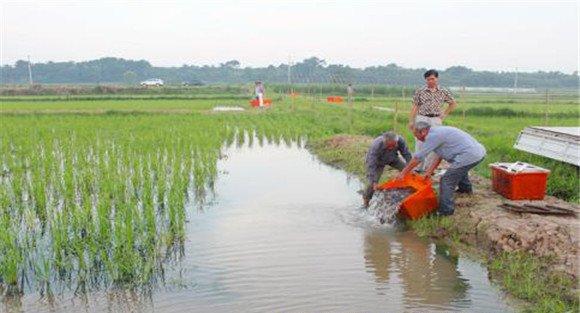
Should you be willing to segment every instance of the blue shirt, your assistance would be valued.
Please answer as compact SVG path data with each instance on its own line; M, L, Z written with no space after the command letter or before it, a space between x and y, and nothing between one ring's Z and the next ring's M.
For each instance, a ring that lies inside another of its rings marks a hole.
M469 134L457 128L448 126L437 126L430 129L428 134L425 139L421 150L415 153L414 157L420 160L424 160L429 153L434 152L443 159L451 164L450 168L459 168L479 161L485 157L486 151L482 145Z

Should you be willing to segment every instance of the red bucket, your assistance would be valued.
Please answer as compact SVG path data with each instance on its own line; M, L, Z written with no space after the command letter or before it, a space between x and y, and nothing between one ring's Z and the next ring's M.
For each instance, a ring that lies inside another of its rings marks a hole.
M399 212L403 215L412 220L416 220L433 211L437 208L437 197L433 188L431 180L415 174L409 174L401 180L391 180L382 184L377 188L384 190L394 188L412 188L416 191L401 202L401 208Z

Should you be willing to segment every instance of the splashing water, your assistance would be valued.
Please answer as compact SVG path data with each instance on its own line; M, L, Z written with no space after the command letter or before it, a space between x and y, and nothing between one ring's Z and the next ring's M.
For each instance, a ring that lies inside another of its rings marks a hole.
M408 187L406 188L396 188L384 190L379 191L375 192L373 199L370 204L371 212L375 212L375 216L377 217L381 224L393 222L403 200L414 192L413 188Z

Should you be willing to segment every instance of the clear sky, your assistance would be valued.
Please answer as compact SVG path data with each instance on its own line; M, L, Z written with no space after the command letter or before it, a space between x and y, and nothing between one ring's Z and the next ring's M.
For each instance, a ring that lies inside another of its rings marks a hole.
M342 63L357 67L395 63L407 67L423 67L443 69L452 65L463 65L479 70L513 70L517 68L521 71L556 70L571 73L579 67L579 1L481 1L473 2L441 1L297 1L57 1L14 1L1 0L1 64L11 64L30 55L33 62L58 61L82 61L108 56L147 60L157 66L168 66L216 64L233 59L239 60L243 66L261 66L288 62L289 58L296 61L315 55L332 63Z

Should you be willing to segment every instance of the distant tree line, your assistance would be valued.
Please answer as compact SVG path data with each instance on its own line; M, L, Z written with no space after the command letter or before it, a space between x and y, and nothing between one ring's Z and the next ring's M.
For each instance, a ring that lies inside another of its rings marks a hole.
M214 66L206 65L202 66L186 65L179 67L156 67L144 60L135 61L118 58L104 58L82 62L58 62L36 63L32 65L34 82L44 84L102 84L109 83L133 85L150 78L160 78L169 84L184 84L246 83L250 81L261 80L270 83L287 83L290 76L291 83L372 84L417 86L423 83L422 74L427 70L424 68L410 69L399 66L393 63L383 66L372 66L361 69L339 64L328 64L322 59L311 57L289 67L288 64L272 65L260 68L242 67L239 61L233 60ZM453 66L440 71L440 78L443 84L449 86L484 87L513 87L516 76L515 72L476 71L463 66ZM539 71L517 73L517 86L521 88L579 88L578 72L572 74ZM5 65L1 67L0 84L28 84L28 62L20 60L13 65Z

